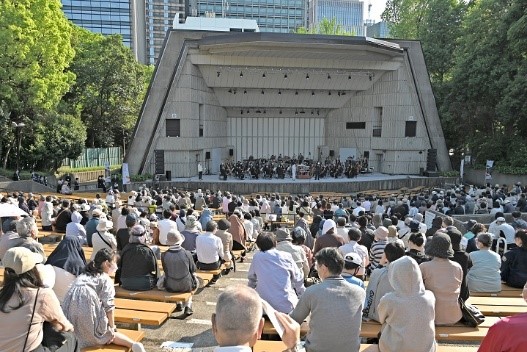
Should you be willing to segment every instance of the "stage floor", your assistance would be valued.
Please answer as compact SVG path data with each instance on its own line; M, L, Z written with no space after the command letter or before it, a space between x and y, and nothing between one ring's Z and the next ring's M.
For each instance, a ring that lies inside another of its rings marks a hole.
M204 175L201 181L198 177L184 178L176 178L169 181L154 182L154 187L172 187L182 190L194 190L199 189L216 191L217 190L233 192L239 194L248 194L276 192L280 193L301 194L319 192L348 193L352 194L366 191L377 190L381 191L390 190L395 190L403 188L430 187L442 186L446 183L455 183L457 178L435 177L428 177L413 175L392 175L377 173L363 174L354 179L342 178L324 178L319 180L311 179L298 179L294 180L290 178L280 179L249 179L240 180L235 178L229 178L225 181L219 179L218 175ZM136 183L133 188L138 188Z

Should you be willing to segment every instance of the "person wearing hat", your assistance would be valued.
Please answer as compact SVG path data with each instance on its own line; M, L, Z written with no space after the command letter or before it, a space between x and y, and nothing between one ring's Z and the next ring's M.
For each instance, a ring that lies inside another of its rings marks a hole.
M433 259L420 265L425 288L433 292L436 298L435 309L435 325L452 325L456 323L461 319L462 315L458 299L460 295L461 285L463 278L463 270L459 264L448 259L454 255L450 238L447 234L439 232L435 234L425 247L425 253Z
M345 244L345 241L341 237L337 235L337 227L335 221L331 219L327 219L323 222L321 235L316 239L313 252L313 255L316 256L316 253L323 248L330 247L335 247L337 248Z
M82 244L83 244L87 243L86 232L85 228L81 224L82 219L82 215L77 211L73 211L71 215L71 222L67 224L66 229L66 236L71 236L79 238Z
M435 298L433 293L424 287L421 272L417 263L411 258L406 255L390 263L390 271L388 275L389 283L393 287L393 291L385 294L381 299L378 306L379 316L379 321L382 325L382 331L377 348L369 348L364 351L375 351L392 352L409 351L432 352L436 351L434 316Z
M500 275L501 259L499 255L490 249L492 242L492 235L485 233L479 233L476 239L476 244L479 250L469 253L472 262L472 266L469 270L466 278L468 287L471 292L501 292L501 279Z
M515 240L515 236L516 230L509 224L508 224L503 216L496 218L496 225L493 232L494 236L494 239L505 238L507 245L507 249L509 250L516 247Z
M193 253L196 251L196 240L200 233L200 227L199 223L194 215L187 215L185 223L185 229L180 233L184 238L184 242L182 243L182 247L187 250Z
M196 266L192 254L181 246L184 240L183 236L179 232L170 230L167 235L167 244L171 247L161 255L161 260L164 273L164 289L169 292L179 292L177 293L191 292L197 288L198 281L194 275L196 271ZM186 302L184 302L184 313L187 317L193 314L192 305L192 297Z
M283 313L287 313L291 312L298 302L298 297L305 291L304 282L304 276L294 261L290 254L276 249L276 239L274 234L270 232L264 232L256 238L256 245L260 250L255 253L248 272L248 286L255 289L259 294L261 298L265 300L276 310Z
M134 225L130 230L130 236L129 243L125 245L121 252L118 264L119 269L116 274L115 281L128 290L146 291L155 288L159 273L156 256L152 249L146 245L147 233L146 229L141 225Z
M355 275L360 277L364 277L366 273L365 267L369 266L369 252L367 248L363 245L359 244L362 237L362 233L358 228L353 227L348 230L348 234L349 242L343 245L338 248L340 253L344 257L349 253L357 253L361 258L361 266L358 271Z
M90 220L86 223L86 235L87 243L89 247L92 247L93 245L92 241L93 235L96 231L99 220L103 213L100 207L96 206L92 211Z
M101 218L98 224L95 232L92 237L93 250L91 255L90 260L93 260L96 254L100 249L104 248L108 248L112 250L116 250L117 244L115 236L110 232L113 227L113 222L105 218Z
M120 253L126 245L130 242L130 229L137 224L137 219L135 215L136 214L127 214L125 220L126 228L118 229L116 235L115 234L117 245L117 249Z
M52 336L44 334L43 322L52 323L55 328L59 330L59 334L65 339L64 344L51 346L56 352L78 351L77 342L73 333L73 326L63 313L60 303L52 289L44 287L41 276L36 264L42 263L44 259L41 255L23 247L16 247L8 250L5 254L2 261L5 270L3 287L0 291L0 351L33 351L43 349L42 344L48 345Z
M368 270L370 272L377 268L379 265L384 252L384 249L388 242L387 240L389 235L389 230L383 226L379 226L374 232L374 241L370 249L369 254L370 265Z
M342 277L347 281L352 284L356 285L364 289L365 289L364 281L357 277L359 271L362 266L362 258L358 253L350 252L344 256L344 268L342 273Z
M275 237L277 242L276 249L283 252L290 253L294 261L300 270L303 274L304 278L307 278L310 268L304 251L301 247L293 245L292 242L293 239L288 229L284 228L280 228L275 231Z

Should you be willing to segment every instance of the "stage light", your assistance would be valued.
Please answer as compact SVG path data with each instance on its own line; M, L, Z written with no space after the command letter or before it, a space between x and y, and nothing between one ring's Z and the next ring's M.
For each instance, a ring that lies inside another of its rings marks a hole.
M313 97L315 94L315 92L313 90L311 94Z
M328 74L327 79L331 79L331 77L329 73Z
M310 78L308 73L307 75L306 73L306 79L309 79Z
M328 94L330 97L332 95L331 91L329 91Z
M266 78L266 74L265 71L262 75L262 78Z
M262 96L264 94L264 90L262 90L261 92Z
M295 95L298 95L298 91L295 91Z
M247 94L247 90L244 90L244 94Z
M221 73L220 71L217 71L217 77L220 77Z
M281 90L279 90L278 93L280 96L282 94Z
M232 93L232 89L229 89L228 92L231 93Z
M287 79L288 77L287 73L284 74L284 79Z
M351 75L352 74L348 75L348 80L351 80Z
M243 77L243 72L240 72L240 77Z

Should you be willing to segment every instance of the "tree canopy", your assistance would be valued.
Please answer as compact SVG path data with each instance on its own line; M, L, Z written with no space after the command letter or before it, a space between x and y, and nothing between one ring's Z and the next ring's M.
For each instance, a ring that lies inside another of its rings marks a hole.
M344 28L340 23L338 23L336 18L329 19L324 17L319 23L312 28L308 29L304 27L300 27L296 29L295 33L300 34L311 34L334 35L339 35L350 36L355 35L355 33L347 31Z

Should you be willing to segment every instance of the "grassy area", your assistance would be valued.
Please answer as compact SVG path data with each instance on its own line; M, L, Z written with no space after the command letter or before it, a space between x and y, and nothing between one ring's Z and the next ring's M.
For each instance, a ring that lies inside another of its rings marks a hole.
M0 168L0 175L12 180L15 170ZM23 180L31 180L31 173L30 171L22 170L20 173L20 179ZM44 172L38 172L37 170L37 174L42 175L49 175L48 173Z

